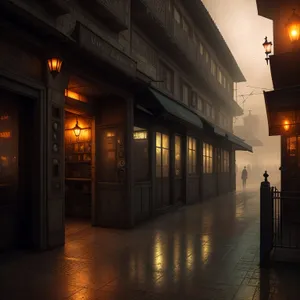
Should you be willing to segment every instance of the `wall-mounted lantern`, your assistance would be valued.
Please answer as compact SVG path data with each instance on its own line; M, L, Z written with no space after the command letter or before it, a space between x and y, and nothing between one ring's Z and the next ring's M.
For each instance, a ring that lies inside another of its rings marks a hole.
M57 56L52 58L51 58L47 60L48 66L50 72L54 79L61 71L61 69L63 61L58 57Z
M293 43L299 41L300 35L300 17L297 13L296 15L295 9L293 9L293 12L286 25L288 32L290 40Z
M283 123L283 127L286 132L289 131L290 127L290 122L287 120L286 119Z
M79 137L81 133L82 128L78 125L78 119L76 116L76 124L73 129L74 134L76 138L80 138Z
M268 41L267 37L265 37L265 42L262 44L265 50L266 58L265 58L267 65L269 61L269 55L272 51L272 42Z

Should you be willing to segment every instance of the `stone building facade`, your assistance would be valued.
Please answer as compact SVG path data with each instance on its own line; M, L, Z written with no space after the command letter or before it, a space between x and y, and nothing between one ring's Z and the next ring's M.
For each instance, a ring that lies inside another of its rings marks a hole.
M138 223L175 206L203 201L209 197L235 190L235 150L253 151L251 147L232 133L232 117L242 114L242 110L233 99L233 83L246 80L221 35L201 1L103 0L82 1L66 0L31 1L27 0L5 0L0 3L1 10L0 75L0 199L1 210L0 225L2 233L0 248L21 247L48 249L64 244L66 217L86 217L93 226L132 228ZM62 69L56 77L48 70L47 61L55 58L62 59Z

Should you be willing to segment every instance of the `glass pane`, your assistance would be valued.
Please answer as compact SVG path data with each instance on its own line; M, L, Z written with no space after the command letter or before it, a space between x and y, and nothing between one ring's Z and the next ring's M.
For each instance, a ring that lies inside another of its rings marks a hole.
M196 139L193 139L193 150L196 150Z
M192 149L192 140L189 136L188 139L188 149Z
M168 136L163 134L162 136L163 144L163 148L165 148L169 149L169 137Z
M163 177L169 177L169 150L165 149L163 149L163 155L162 159L163 169Z
M162 146L161 141L161 133L156 133L156 145L157 147L161 147Z
M161 166L161 150L160 148L156 148L156 175L157 177L161 177L161 171L162 173Z
M291 138L287 138L287 151L289 156L295 156L296 154L296 137L289 137Z
M179 136L175 136L175 174L176 176L180 176L181 170L181 138Z

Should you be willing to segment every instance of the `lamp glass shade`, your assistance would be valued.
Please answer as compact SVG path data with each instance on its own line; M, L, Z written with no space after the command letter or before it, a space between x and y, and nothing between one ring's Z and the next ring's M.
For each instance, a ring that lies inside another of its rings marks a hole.
M272 51L272 42L268 42L267 37L265 39L265 43L264 41L263 46L265 50L265 52L267 55L271 53Z
M62 65L62 61L61 59L57 57L53 57L53 58L48 59L48 66L51 73L60 73Z
M285 131L289 131L290 127L290 124L288 120L285 120L283 126L283 127Z
M294 11L287 24L287 28L289 37L291 42L293 43L299 41L300 35L300 17L299 15L294 12L296 11Z
M73 129L74 135L78 138L79 137L81 133L81 129L78 125L77 123Z

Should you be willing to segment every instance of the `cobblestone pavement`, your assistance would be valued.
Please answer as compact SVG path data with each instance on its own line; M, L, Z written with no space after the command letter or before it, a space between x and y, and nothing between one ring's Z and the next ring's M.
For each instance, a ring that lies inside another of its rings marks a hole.
M260 270L258 266L259 248L259 201L258 192L248 191L243 193L233 194L209 200L204 203L181 208L175 212L167 214L129 231L111 230L91 227L84 223L72 223L67 228L67 240L64 248L42 253L18 254L0 258L0 300L58 300L62 299L75 300L147 300L172 299L195 300L208 299L212 300L243 299L300 299L297 287L300 281L299 271L285 267L274 270Z

